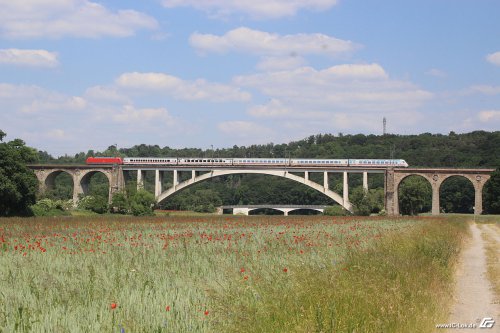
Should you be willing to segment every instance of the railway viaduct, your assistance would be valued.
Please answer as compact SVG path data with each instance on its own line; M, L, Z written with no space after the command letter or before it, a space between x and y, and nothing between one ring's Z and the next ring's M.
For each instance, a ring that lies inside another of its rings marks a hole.
M137 176L137 188L143 188L145 172L155 172L155 188L154 193L158 203L165 200L182 190L194 184L219 176L237 174L263 174L281 177L301 183L322 193L346 209L352 211L352 206L349 200L348 180L349 174L363 174L363 188L368 191L368 174L384 174L385 209L388 215L395 216L400 215L398 200L399 185L407 176L417 175L423 177L432 185L432 215L440 214L439 191L442 184L448 177L460 176L469 180L473 185L475 192L474 214L482 214L482 190L494 169L421 168L387 168L337 167L313 168L271 167L197 166L165 166L143 165L105 165L101 166L87 165L30 165L40 183L40 192L44 192L54 186L55 177L64 172L70 175L73 180L73 201L75 205L80 196L88 193L88 187L90 179L95 173L102 173L107 177L109 184L109 201L114 193L122 191L125 187L124 172L135 172ZM342 194L337 193L330 189L328 175L332 173L339 173L343 175L343 185ZM162 189L163 177L168 172L172 172L173 186L166 189ZM310 179L310 173L321 173L323 180L322 185ZM190 178L180 181L179 173L190 173Z

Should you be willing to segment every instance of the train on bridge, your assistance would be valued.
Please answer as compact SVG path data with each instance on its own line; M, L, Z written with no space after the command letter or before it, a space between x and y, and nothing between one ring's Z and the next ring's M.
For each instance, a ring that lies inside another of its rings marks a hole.
M113 164L128 165L183 166L264 166L268 167L271 166L281 167L285 166L292 167L373 167L377 168L398 167L408 167L408 163L402 159L330 159L282 158L198 158L192 157L188 158L174 157L159 158L157 157L88 157L86 163L90 165L108 165Z

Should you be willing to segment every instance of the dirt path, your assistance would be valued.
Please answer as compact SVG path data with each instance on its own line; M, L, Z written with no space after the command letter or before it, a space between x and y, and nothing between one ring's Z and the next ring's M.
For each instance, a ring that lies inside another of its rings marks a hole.
M470 324L474 323L479 326L479 324L483 318L488 317L493 318L496 323L492 329L484 329L485 332L500 332L500 304L494 302L496 298L491 287L491 284L486 275L486 259L484 246L484 242L481 236L481 232L487 232L493 235L496 241L500 242L500 234L498 228L494 226L484 225L480 227L475 223L471 223L470 227L472 233L472 237L469 243L465 246L457 272L454 304L452 307L448 323ZM463 331L459 329L450 329L444 331Z

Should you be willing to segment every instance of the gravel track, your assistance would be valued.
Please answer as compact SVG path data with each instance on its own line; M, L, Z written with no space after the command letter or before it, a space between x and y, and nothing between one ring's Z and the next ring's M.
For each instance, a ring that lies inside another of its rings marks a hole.
M483 224L480 228L476 223L471 223L470 226L472 236L468 244L466 244L459 263L456 275L456 285L454 295L454 303L451 309L448 323L456 323L465 324L476 323L478 326L482 318L489 317L493 318L496 322L495 326L491 329L483 329L475 328L486 333L495 332L500 332L500 304L495 303L495 296L492 289L491 284L486 275L487 268L484 242L481 236L482 232L489 232L497 242L500 242L500 231L498 227ZM464 331L464 329L447 329L437 331L442 332ZM471 329L465 329L467 331L471 331Z

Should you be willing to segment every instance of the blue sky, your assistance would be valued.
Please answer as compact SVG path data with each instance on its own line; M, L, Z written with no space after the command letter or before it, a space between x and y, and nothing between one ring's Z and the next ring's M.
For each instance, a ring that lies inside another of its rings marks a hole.
M273 142L283 143L320 133L382 134L382 118L387 117L387 132L403 134L463 132L500 129L500 0L422 0L418 1L366 0L174 0L113 1L67 0L0 0L0 129L8 133L7 139L22 138L29 145L58 156L92 149L103 150L114 143L123 148L142 143L174 147L225 147Z

